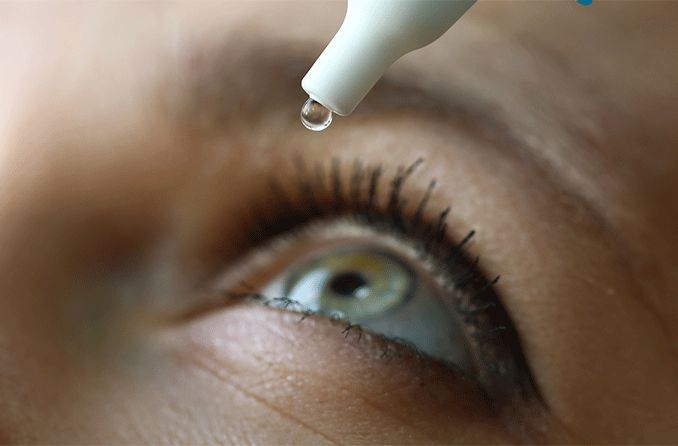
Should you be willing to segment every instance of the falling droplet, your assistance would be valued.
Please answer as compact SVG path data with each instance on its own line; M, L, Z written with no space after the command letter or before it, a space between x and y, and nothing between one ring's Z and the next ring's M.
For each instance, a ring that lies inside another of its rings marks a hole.
M309 98L302 106L300 115L302 123L307 129L318 132L328 128L332 121L332 111L328 109L313 99Z

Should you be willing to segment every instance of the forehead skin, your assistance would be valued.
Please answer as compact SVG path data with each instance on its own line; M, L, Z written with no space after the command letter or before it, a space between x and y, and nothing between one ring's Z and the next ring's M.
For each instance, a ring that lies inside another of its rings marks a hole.
M253 172L266 172L300 146L318 160L332 152L379 161L385 154L406 160L427 155L441 176L453 171L474 204L457 206L450 227L484 226L487 241L477 244L488 268L506 275L504 290L538 381L571 438L593 441L669 441L678 437L676 376L678 335L678 199L678 64L675 2L595 2L585 9L570 2L480 2L439 42L397 62L385 82L353 117L338 120L326 134L310 136L298 127L297 112L304 97L297 80L342 20L343 4L321 2L247 2L184 4L3 4L0 16L0 53L7 62L0 72L0 290L0 413L0 440L108 442L271 442L286 438L290 443L409 441L505 442L509 437L462 384L452 389L432 384L421 399L405 364L395 370L341 344L330 358L324 345L292 341L283 316L241 306L189 329L191 342L201 346L195 360L172 336L140 342L134 325L125 322L140 295L180 294L191 287L188 279L162 287L165 245L178 220L205 229L186 215L218 216L221 231L237 235L239 221L222 217L243 207L234 195L215 197L208 192L215 183L254 195ZM397 99L389 102L389 81L397 91L414 88L483 123L468 133L486 129L496 147L484 148ZM252 51L290 47L290 74L251 57ZM541 307L532 304L540 291L561 301L578 298L594 313L555 303ZM281 385L272 392L261 382L284 382L293 361L310 382ZM331 331L321 320L300 329L309 338ZM602 387L618 391L605 406L590 402ZM532 185L536 203L512 202L511 189L521 194ZM429 404L435 394L464 396L465 407L441 398ZM254 338L254 347L219 343L234 339ZM472 150L444 150L449 141L466 143ZM550 335L544 326L570 328L566 336ZM561 265L540 255L562 249ZM441 149L398 147L398 139ZM363 417L360 432L341 431ZM598 408L610 409L610 416L593 417ZM589 271L599 264L609 264L609 271ZM588 357L577 349L592 344ZM362 389L357 403L350 389ZM239 166L240 173L218 166ZM562 347L564 338L580 339Z

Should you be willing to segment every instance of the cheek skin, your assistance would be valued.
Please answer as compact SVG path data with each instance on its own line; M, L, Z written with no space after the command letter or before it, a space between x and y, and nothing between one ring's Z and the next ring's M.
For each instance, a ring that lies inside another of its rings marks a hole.
M277 420L267 428L276 429L288 426L305 433L308 441L315 443L397 443L504 442L511 438L491 412L473 384L441 367L403 351L392 351L382 358L384 345L365 333L360 340L355 332L344 338L342 325L311 317L299 322L300 315L271 309L236 304L187 325L188 337L181 336L170 343L180 361L221 383L224 392L233 393L255 405L255 411L264 420ZM242 409L235 405L229 408L229 424L236 425Z

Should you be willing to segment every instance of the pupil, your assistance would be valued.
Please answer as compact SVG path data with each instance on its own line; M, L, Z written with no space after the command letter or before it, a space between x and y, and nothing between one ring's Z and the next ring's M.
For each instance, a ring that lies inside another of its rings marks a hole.
M367 281L360 273L354 272L342 272L333 277L329 284L329 287L334 293L344 297L355 297L357 291L367 286Z

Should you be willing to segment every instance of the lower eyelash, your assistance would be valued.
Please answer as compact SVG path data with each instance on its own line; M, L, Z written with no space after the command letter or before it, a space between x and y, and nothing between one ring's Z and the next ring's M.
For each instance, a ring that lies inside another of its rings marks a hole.
M381 164L366 165L359 160L354 160L347 175L343 172L341 160L332 158L328 166L318 162L311 170L302 157L298 156L294 159L295 173L293 186L290 191L276 176L268 180L270 194L273 200L267 200L267 211L259 210L254 212L253 229L248 238L252 249L279 237L292 238L308 228L310 223L340 218L386 233L400 240L405 240L414 247L420 260L426 264L430 272L452 297L453 307L466 327L476 355L480 382L494 401L525 401L540 397L521 349L518 335L493 288L500 276L488 280L478 269L479 257L469 261L464 250L476 233L472 231L456 243L448 239L447 222L450 206L432 214L427 207L437 184L436 179L432 179L411 212L407 212L408 204L401 196L407 180L424 162L420 157L408 166L400 166L388 181L384 176L384 168ZM380 204L379 194L385 180L388 186L384 205ZM348 183L342 180L348 175Z
M354 340L358 343L362 342L363 336L378 340L382 348L380 359L400 358L406 355L412 356L420 360L430 357L422 351L413 343L405 339L388 336L378 333L363 330L362 326L343 319L339 319L329 316L331 320L344 323L341 333L347 340L351 334L355 334ZM298 302L283 296L279 297L270 297L258 292L254 286L245 282L241 282L239 287L245 290L244 292L229 292L229 297L239 299L246 298L258 304L269 307L301 313L297 323L301 323L310 316L317 315L327 318L328 316L308 309ZM457 378L472 381L474 378L456 364L439 359L435 360L454 372Z

